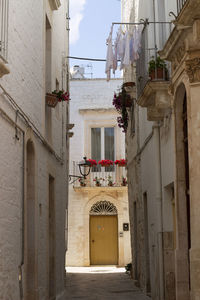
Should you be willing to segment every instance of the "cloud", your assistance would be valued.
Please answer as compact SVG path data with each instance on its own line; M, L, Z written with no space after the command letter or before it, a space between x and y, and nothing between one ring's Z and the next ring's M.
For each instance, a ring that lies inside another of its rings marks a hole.
M74 44L78 41L79 37L79 29L80 23L84 16L83 11L84 13L84 7L86 3L86 0L74 0L70 1L70 44Z

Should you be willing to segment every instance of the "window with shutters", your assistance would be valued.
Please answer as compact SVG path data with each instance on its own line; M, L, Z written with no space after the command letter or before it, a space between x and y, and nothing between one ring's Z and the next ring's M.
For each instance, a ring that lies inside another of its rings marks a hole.
M91 158L96 160L97 162L101 160L108 159L114 161L115 159L115 131L114 127L101 127L99 128L91 128ZM109 166L111 167L105 167L105 171L108 172L114 171L114 166ZM98 165L94 167L93 166L93 171L98 171L102 168L100 167L102 166Z

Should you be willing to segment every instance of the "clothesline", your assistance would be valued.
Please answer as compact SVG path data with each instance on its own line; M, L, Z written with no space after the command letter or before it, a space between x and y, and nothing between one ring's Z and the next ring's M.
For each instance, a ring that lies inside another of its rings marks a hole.
M121 27L119 27L115 40L114 45L113 47L112 41L113 27L116 23L112 23L111 29L110 33L106 42L107 46L106 65L105 72L107 75L107 81L111 80L110 79L110 74L112 69L114 74L118 67L118 61L122 62L121 63L120 66L120 70L127 67L139 59L140 50L141 46L141 36L143 28L137 25L145 25L146 23L145 21L141 23L132 23L134 25L134 26L131 31L126 28L126 32L123 32ZM125 23L125 25L132 24L130 23ZM120 23L118 24L122 24L124 23Z

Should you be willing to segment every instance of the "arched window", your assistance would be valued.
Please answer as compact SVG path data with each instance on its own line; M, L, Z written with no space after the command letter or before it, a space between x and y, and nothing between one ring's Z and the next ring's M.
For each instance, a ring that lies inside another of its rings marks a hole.
M92 207L90 211L90 215L117 215L117 210L116 208L111 202L107 201L100 201L96 203L92 206Z

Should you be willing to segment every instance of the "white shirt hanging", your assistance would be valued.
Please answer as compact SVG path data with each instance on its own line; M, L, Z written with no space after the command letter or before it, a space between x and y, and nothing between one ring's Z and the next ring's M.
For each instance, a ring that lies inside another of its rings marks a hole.
M125 52L123 62L123 67L125 67L125 68L129 66L131 64L130 57L130 35L127 29L125 36Z
M112 37L113 25L111 28L111 31L107 40L107 50L106 63L105 72L107 75L107 81L111 80L110 79L110 73L111 69L113 69L114 62L114 58L112 44Z

